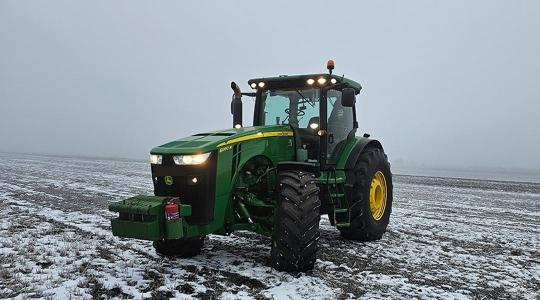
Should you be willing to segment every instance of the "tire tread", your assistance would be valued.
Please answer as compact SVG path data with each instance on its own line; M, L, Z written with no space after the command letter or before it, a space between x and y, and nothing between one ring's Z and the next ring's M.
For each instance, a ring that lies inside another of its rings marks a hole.
M319 189L315 182L315 177L312 173L300 171L285 171L279 173L279 200L276 218L275 231L272 247L271 256L272 266L279 270L292 272L309 270L313 268L316 259L316 255L318 248L319 233L320 209Z

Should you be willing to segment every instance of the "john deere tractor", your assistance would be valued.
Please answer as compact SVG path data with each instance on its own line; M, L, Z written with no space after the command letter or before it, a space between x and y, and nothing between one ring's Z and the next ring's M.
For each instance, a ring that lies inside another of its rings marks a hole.
M171 257L192 257L201 252L206 235L213 234L227 235L237 230L248 230L267 236L271 241L270 261L276 269L286 271L305 271L313 268L318 248L320 215L328 215L329 222L338 229L344 239L359 241L370 241L380 239L386 230L391 212L392 198L392 177L388 160L381 143L368 135L356 136L358 126L355 108L356 95L362 90L360 84L343 76L332 75L334 64L330 59L327 66L330 73L258 78L247 81L252 91L244 94L234 82L230 85L234 92L231 105L233 120L232 128L218 131L200 133L173 141L154 148L149 152L154 192L153 196L141 195L110 204L109 209L120 214L111 221L113 234L120 237L151 240L158 254ZM252 127L242 124L242 97L254 97L255 103Z

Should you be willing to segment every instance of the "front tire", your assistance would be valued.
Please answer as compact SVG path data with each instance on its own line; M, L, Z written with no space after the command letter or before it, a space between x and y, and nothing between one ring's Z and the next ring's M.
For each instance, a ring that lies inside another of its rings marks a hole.
M342 236L347 239L361 241L371 241L380 239L385 232L388 225L392 206L393 194L392 176L389 163L387 157L382 149L374 148L368 148L362 152L353 170L347 173L347 178L348 184L353 188L348 188L346 192L348 199L351 204L351 219L350 226L339 228Z
M314 174L308 172L298 171L285 171L279 173L279 195L271 253L271 260L272 266L278 270L291 272L304 271L312 269L316 260L316 254L318 249L320 213L319 212L321 204L319 197L319 189L316 184Z
M186 238L177 239L169 240L159 240L153 242L153 246L157 253L169 257L174 257L187 258L192 257L197 255L201 252L204 242L205 237L203 235L202 237Z

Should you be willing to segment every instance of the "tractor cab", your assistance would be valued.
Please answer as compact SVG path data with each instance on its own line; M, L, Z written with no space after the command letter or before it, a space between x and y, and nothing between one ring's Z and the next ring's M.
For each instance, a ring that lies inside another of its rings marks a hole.
M340 76L332 75L333 62L329 60L328 67L330 74L315 74L273 77L252 79L247 81L255 93L235 93L236 96L247 95L255 97L255 108L253 120L253 126L289 125L294 132L296 152L296 161L318 163L322 169L336 164L341 152L348 138L354 138L357 127L355 108L355 95L360 92L361 86L356 82ZM234 106L235 99L233 95L233 116L237 113L241 113L241 106ZM241 127L242 123L236 122L234 127ZM234 120L241 120L241 116L236 116Z

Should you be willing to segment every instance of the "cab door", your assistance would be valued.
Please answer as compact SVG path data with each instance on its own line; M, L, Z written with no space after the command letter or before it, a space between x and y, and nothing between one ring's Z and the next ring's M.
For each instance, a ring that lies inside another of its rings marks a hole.
M341 103L341 98L342 94L340 90L331 89L327 91L326 98L327 107L326 120L326 132L327 130L326 139L326 163L330 165L336 165L341 153L346 144L348 137L353 136L356 129L354 125L355 121L353 107L344 107Z

